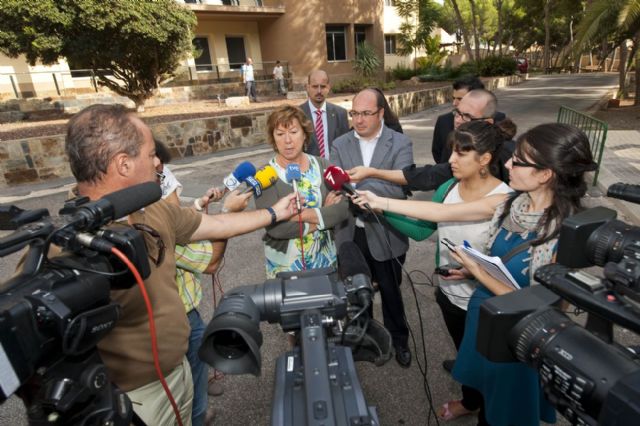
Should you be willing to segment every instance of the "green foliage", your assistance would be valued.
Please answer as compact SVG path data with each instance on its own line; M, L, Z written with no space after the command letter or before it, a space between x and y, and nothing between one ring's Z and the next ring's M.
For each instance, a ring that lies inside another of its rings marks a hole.
M477 69L482 76L495 76L512 75L516 73L517 69L517 63L513 57L501 56L489 56L477 62Z
M395 0L396 11L403 21L399 28L397 53L402 56L408 55L421 48L425 48L430 34L435 27L440 14L441 7L432 0Z
M391 73L393 80L407 80L416 75L416 71L414 69L399 64L394 68L392 69Z
M331 88L334 93L356 93L368 87L377 87L383 90L387 90L395 88L395 83L393 82L386 83L376 79L368 78L358 76L353 78L340 80L332 82Z
M416 67L421 73L428 69L438 66L443 59L446 58L447 54L446 52L440 50L440 44L441 40L439 35L435 37L428 37L425 44L425 53L428 55L424 57L420 57L416 59Z
M381 61L373 47L364 41L358 47L355 61L353 66L358 75L364 78L369 78L375 75L380 69L381 65Z
M24 54L31 65L39 61L46 65L55 63L61 58L65 58L77 68L88 68L102 71L97 73L99 83L119 94L131 98L139 107L151 96L161 81L170 77L181 61L192 52L192 31L196 23L195 15L188 9L174 0L3 0L0 12L0 52L12 57Z

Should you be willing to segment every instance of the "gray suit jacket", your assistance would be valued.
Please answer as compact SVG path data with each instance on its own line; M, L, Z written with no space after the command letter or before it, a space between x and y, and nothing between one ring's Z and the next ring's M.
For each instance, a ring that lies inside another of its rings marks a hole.
M324 129L328 136L328 142L329 146L325 148L330 152L334 140L349 131L349 124L347 112L344 108L326 101L327 119L327 125L328 129ZM312 132L312 136L308 146L305 152L312 155L319 156L320 153L315 132ZM313 126L315 127L315 117L312 117L312 116L308 100L299 106L311 121Z
M382 220L383 226L377 223L376 218L369 214L358 213L364 222L369 249L375 260L382 261L405 254L409 246L408 238L388 225ZM402 169L413 164L413 158L412 143L406 135L394 131L384 126L382 133L374 151L370 166L375 168L391 170ZM331 151L331 162L347 170L354 167L364 165L358 139L354 136L354 130L335 140ZM369 178L364 180L357 185L357 189L369 190L380 196L402 199L406 199L406 195L401 186L382 180ZM353 241L355 229L355 218L351 217L336 228L336 242L338 246L345 241ZM390 252L387 240L392 248Z

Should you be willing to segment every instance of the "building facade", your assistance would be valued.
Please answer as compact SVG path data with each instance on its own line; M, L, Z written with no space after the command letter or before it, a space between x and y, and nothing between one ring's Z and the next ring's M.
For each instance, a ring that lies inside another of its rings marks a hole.
M194 44L197 57L186 61L176 80L177 84L189 84L188 80L204 82L233 81L240 77L239 68L248 56L253 59L257 80L270 79L275 61L280 60L285 66L289 77L298 88L311 70L324 68L334 80L353 76L353 62L358 44L365 41L373 47L380 58L384 58L383 12L385 0L176 0L192 10L198 19L194 35ZM4 99L77 94L97 89L90 75L73 75L64 60L52 67L30 66L22 58L12 59L0 55L0 97Z

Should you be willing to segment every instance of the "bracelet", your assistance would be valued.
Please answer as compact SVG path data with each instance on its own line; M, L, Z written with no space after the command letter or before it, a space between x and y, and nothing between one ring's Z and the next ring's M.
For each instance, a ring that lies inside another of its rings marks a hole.
M277 216L275 212L272 207L267 207L266 210L270 213L271 217L271 225L273 225L277 223Z
M196 198L194 201L194 208L198 211L200 212L203 211L203 207L200 203L200 198Z

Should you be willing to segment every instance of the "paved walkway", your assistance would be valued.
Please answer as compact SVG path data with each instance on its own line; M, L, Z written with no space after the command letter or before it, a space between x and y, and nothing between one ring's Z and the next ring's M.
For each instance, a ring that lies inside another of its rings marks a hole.
M610 130L608 133L603 156L600 173L597 184L598 189L605 193L607 188L612 184L620 182L634 184L640 184L640 132L632 130ZM636 225L640 225L640 205L634 204L630 202L615 200L614 202L621 212L627 216L628 221Z

